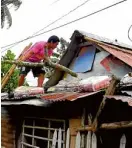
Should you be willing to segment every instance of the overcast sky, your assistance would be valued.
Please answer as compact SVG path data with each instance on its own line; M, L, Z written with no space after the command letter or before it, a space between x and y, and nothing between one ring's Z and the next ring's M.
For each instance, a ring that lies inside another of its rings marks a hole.
M49 36L53 35L57 35L69 41L69 39L74 31L75 30L80 30L88 32L99 36L108 38L113 40L117 39L119 41L127 44L132 45L127 35L128 29L132 23L132 16L131 18L132 10L131 8L132 4L132 0L127 0L127 1L101 12L66 26L52 31L31 39L21 43L10 49L18 56L25 46L32 42L36 42L41 40L47 40ZM10 44L28 37L32 35L49 24L76 7L81 4L87 0L22 0L22 4L20 8L16 11L14 11L13 7L10 8L12 15L13 22L12 26L8 30L5 28L1 30L1 47ZM122 0L89 0L87 3L59 21L42 31L43 32L61 25L78 18L86 15L120 1ZM30 85L36 85L36 80L29 74L27 78ZM130 33L132 39L132 29ZM5 55L5 52L1 53Z

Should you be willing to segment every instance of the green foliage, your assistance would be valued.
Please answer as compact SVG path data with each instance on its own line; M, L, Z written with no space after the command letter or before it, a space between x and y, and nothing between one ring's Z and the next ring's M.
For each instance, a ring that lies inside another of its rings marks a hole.
M17 69L15 69L14 72L10 78L8 82L2 90L2 92L8 92L12 91L16 88L18 84L19 70ZM12 64L7 64L1 63L1 80L3 78L6 73L7 73L10 68L11 68ZM1 61L8 60L14 60L15 58L15 54L10 51L12 50L8 50L6 54L3 56L2 55ZM26 86L28 86L28 84L29 83L25 82Z

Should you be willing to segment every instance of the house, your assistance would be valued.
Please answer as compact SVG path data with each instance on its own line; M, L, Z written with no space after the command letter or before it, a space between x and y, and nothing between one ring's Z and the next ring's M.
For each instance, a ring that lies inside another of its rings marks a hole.
M12 147L21 148L29 147L38 148L50 147L65 148L97 148L131 148L132 146L132 88L131 74L132 70L132 47L127 45L89 34L79 31L74 31L68 48L60 61L61 64L69 68L78 74L78 78L74 78L62 71L56 70L44 87L45 93L46 94L32 95L20 97L5 93L1 95L2 101L1 118L2 146L6 148L14 148ZM97 89L98 87L93 91L86 92L88 91L79 92L77 88L78 81L84 80L91 77L95 78L101 76L111 76L113 75L122 80L115 90L114 94L106 94L104 89ZM100 108L102 101L105 103L101 112ZM123 77L128 74L130 76L128 81L128 77ZM96 120L94 127L92 123Z

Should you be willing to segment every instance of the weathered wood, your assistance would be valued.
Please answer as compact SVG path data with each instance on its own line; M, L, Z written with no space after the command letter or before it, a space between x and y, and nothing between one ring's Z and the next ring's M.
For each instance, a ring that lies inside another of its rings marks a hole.
M98 118L102 111L106 103L106 97L104 97L100 105L95 117L93 121L92 126L96 132L97 129L98 123ZM112 76L112 79L110 84L106 91L105 95L113 95L115 91L116 87L116 86L119 81L115 76Z
M4 88L4 87L7 83L14 71L16 67L16 64L13 64L12 66L2 79L1 84L1 89ZM32 43L29 44L29 45L25 47L21 54L19 56L17 60L17 61L21 60L23 53L31 47Z
M91 135L91 131L88 131L87 137L87 141L86 148L91 148L91 143L92 139Z
M132 127L132 121L123 121L119 122L109 123L104 123L100 125L101 126L97 128L101 129L108 129L106 130L114 129L123 128L127 128ZM76 130L78 131L94 131L94 128L91 126L84 126L86 127L81 127Z
M86 126L84 127L79 127L78 126L77 131L83 132L84 131L94 131L94 128L91 126Z
M120 148L125 148L126 144L126 137L124 133L120 140Z
M70 131L68 127L66 135L66 148L69 148L70 146Z
M33 63L18 61L14 61L6 60L1 62L5 63L14 64L15 64L19 66L23 66L34 67L41 67L45 66L45 63ZM65 71L66 72L72 76L77 77L77 74L71 70L67 68L62 65L53 63L51 62L47 62L46 64L51 67L57 69L61 71Z
M62 137L62 133L61 128L59 128L58 137L58 148L61 148Z
M95 133L93 133L92 136L92 141L91 148L97 148L97 139Z
M116 46L108 44L107 44L101 41L99 41L95 39L90 38L85 36L84 39L88 41L90 41L90 42L95 44L95 43L99 46L101 47L101 45L105 45L114 49L122 51L127 53L132 54L132 51L130 50L128 50L128 51L122 48L120 48L115 45Z
M55 130L53 136L52 144L52 148L56 148L57 136L57 130Z
M120 122L110 123L105 123L101 124L100 128L105 129L112 129L125 128L132 127L132 121L124 121Z
M85 134L82 133L81 136L81 148L85 148Z
M80 132L78 132L76 137L76 141L75 148L80 148L81 139Z

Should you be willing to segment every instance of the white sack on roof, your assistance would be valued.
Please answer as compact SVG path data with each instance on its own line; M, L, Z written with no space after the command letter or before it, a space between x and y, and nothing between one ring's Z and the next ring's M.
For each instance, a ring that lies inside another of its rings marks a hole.
M94 76L87 78L80 81L79 84L79 91L89 92L96 91L100 90L101 89L107 88L109 86L111 79L110 77L106 76Z
M14 98L22 98L31 96L35 96L39 95L44 94L44 89L41 87L26 86L22 86L17 88L14 90Z

